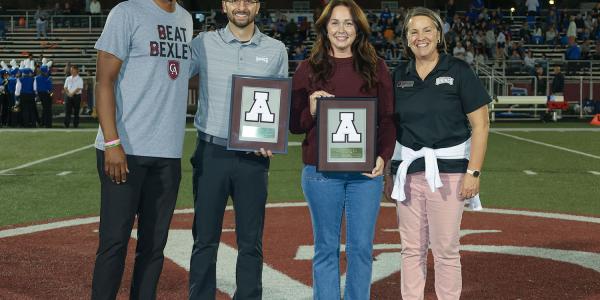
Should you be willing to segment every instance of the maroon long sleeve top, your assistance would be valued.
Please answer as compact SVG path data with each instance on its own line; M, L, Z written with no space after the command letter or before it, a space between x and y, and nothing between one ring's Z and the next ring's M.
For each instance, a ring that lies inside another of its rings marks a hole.
M385 62L379 58L377 65L377 85L368 92L363 92L361 88L365 82L353 66L353 58L334 58L334 71L331 79L327 83L315 82L311 85L309 75L313 72L307 60L300 63L293 77L292 102L290 121L290 131L295 134L305 133L305 138L302 144L302 156L304 164L317 165L317 133L316 119L310 114L309 97L315 91L322 90L338 97L376 97L378 102L377 133L377 155L382 157L387 162L391 157L394 151L396 131L393 119L393 94L392 81Z

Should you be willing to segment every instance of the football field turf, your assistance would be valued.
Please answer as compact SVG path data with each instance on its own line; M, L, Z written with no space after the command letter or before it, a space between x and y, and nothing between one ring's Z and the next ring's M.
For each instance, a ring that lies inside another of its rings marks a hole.
M481 198L485 207L506 208L600 216L600 128L595 128L585 123L561 123L551 124L531 123L494 123L490 134L486 159L482 174ZM96 165L95 151L92 145L96 134L94 129L90 128L81 130L12 130L0 129L0 226L38 222L82 216L99 215L99 186ZM304 201L300 185L301 161L300 136L290 136L291 145L287 155L277 155L272 159L269 178L269 202L281 202ZM177 208L192 207L191 175L192 171L189 161L195 146L195 132L190 128L186 135L182 165L183 174Z

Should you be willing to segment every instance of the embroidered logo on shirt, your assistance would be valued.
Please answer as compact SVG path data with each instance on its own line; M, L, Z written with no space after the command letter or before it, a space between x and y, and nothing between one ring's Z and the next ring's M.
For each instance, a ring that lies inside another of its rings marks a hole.
M174 80L178 77L179 73L180 66L179 61L173 60L169 60L168 63L168 73L170 78Z
M454 78L450 77L439 77L437 78L436 79L436 85L446 84L453 85Z
M256 58L256 62L263 62L268 64L268 57L261 57L257 56Z
M414 86L414 81L399 81L397 85L397 87L401 88L412 87Z

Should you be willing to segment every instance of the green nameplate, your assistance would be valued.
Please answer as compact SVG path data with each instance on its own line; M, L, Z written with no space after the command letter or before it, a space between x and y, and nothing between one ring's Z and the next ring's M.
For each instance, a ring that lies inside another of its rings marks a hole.
M250 126L243 126L242 131L242 137L251 138L270 139L275 138L275 134L276 132L274 128L269 128Z
M351 158L357 159L363 157L363 149L361 148L331 148L330 151L330 158L336 159Z

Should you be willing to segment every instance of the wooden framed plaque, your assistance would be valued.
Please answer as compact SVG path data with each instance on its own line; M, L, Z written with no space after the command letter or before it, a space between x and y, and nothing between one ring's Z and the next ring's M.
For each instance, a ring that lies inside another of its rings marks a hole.
M254 76L232 75L232 85L230 119L230 126L227 149L242 151L258 151L261 147L274 153L287 153L288 131L291 97L291 78L261 77Z
M320 98L317 102L317 143L318 149L317 170L321 172L335 171L354 172L371 172L375 165L377 133L376 129L377 103L376 98Z

